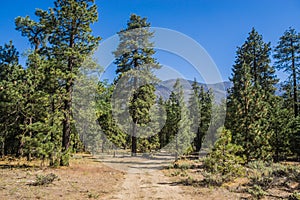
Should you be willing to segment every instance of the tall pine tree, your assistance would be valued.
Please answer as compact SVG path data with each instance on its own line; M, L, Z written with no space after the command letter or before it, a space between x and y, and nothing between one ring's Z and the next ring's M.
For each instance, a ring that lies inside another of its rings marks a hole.
M274 75L275 71L270 64L269 53L270 55L270 45L263 42L262 37L253 28L245 42L237 51L237 54L235 64L233 67L233 74L230 80L233 82L233 86L229 92L228 101L228 107L225 125L227 129L231 131L233 136L233 141L237 144L242 145L247 161L254 159L261 159L265 160L271 158L270 149L271 149L270 142L272 127L270 123L267 119L272 115L270 101L273 97L275 90L274 84L278 82Z
M155 89L153 85L157 80L153 73L153 69L158 69L161 67L153 57L154 53L153 45L150 41L154 34L149 29L150 25L145 18L132 14L127 24L127 28L122 30L118 33L120 40L119 46L114 53L116 58L115 63L117 67L116 73L119 75L117 79L121 79L126 74L126 82L130 82L129 86L126 90L132 90L133 95L129 102L130 113L133 121L132 126L131 140L131 151L133 156L135 156L137 152L137 126L147 123L150 108L155 102L154 93ZM124 83L124 87L128 84Z
M212 96L211 91L205 91L203 86L199 86L199 85L195 79L192 85L192 92L189 101L190 118L192 122L191 127L191 131L193 131L194 132L196 136L194 140L194 148L196 152L200 151L209 127L211 119L212 105Z
M286 82L292 89L293 102L294 116L297 117L299 113L298 96L298 86L300 59L299 61L300 55L300 34L295 31L297 30L290 28L289 30L285 31L283 36L281 36L279 41L278 44L274 50L275 52L274 57L276 60L275 65L277 69L282 70L287 73L288 73L290 81ZM288 88L290 87L285 87Z
M94 37L92 34L91 25L98 20L97 7L93 0L56 0L54 3L54 7L46 11L39 9L37 9L35 13L39 20L38 22L34 22L28 18L23 19L19 18L17 22L17 27L21 30L23 35L30 36L28 39L38 46L43 38L47 38L46 45L39 53L44 54L49 61L48 75L52 75L50 81L54 85L59 87L57 88L50 88L61 97L60 102L56 102L63 113L63 117L61 121L62 125L62 155L60 161L60 165L69 165L69 150L72 131L73 130L72 101L73 89L79 69L84 61L93 51L98 45L99 37ZM26 27L34 27L36 31L29 33ZM53 112L56 112L54 107ZM52 106L56 107L57 105Z

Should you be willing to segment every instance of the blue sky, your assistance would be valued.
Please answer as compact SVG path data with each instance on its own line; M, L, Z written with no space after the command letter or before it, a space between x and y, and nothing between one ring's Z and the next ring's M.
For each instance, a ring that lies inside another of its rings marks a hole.
M245 40L252 27L255 27L259 33L263 34L264 41L272 43L272 47L274 47L282 33L291 26L300 31L300 0L125 0L96 0L99 10L99 22L93 25L94 34L101 36L104 40L113 35L122 28L124 28L131 12L139 15L147 17L152 26L166 28L178 31L192 38L200 44L209 54L217 66L223 79L227 80L231 73L231 68L234 62L236 47L241 45ZM26 38L22 38L20 34L14 28L14 19L18 16L33 16L35 8L39 8L46 9L53 6L53 0L12 0L1 2L0 13L0 45L12 39L20 52L25 51L29 46ZM175 58L160 51L157 56L164 64L174 67L179 73L183 73L186 78L193 79L194 73L188 70L183 70L186 61ZM280 78L284 76L279 73Z

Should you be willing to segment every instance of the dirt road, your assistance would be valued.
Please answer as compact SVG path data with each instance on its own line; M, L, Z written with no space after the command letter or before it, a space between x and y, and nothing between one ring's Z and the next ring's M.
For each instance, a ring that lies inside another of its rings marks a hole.
M122 185L119 189L117 193L110 195L109 199L114 200L121 200L150 199L168 199L172 200L187 199L192 199L186 194L184 194L180 187L169 180L168 177L164 176L161 170L164 166L170 165L174 158L166 155L157 155L150 158L146 158L141 156L134 157L126 156L116 156L115 158L111 156L103 156L99 159L106 165L113 168L126 172L125 179Z

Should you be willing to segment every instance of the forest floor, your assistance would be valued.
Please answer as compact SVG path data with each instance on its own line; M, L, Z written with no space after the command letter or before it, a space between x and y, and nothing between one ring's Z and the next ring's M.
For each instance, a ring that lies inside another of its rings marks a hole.
M225 199L251 199L251 195L243 192L233 192L247 180L243 179L239 179L229 184L226 184L221 187L206 187L197 185L195 186L191 180L199 180L203 179L198 166L202 163L191 161L185 163L181 163L182 169L173 168L173 164L174 158L166 154L158 154L151 156L146 156L140 155L133 157L126 154L93 156L82 154L73 156L70 163L70 167L50 168L44 167L40 167L40 161L36 161L28 163L23 160L6 159L0 162L0 199L93 199L116 200L155 199L168 199L172 200L191 199L198 200ZM36 177L45 176L52 173L58 176L51 184L37 185L42 180ZM265 199L281 199L288 196L288 193L281 192L280 195L267 196ZM195 168L190 166L195 164Z

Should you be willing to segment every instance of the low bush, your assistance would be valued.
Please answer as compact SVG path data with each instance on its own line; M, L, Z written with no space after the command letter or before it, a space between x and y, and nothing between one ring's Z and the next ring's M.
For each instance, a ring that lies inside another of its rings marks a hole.
M52 183L55 179L58 179L58 176L53 173L49 173L51 174L43 175L36 175L36 179L34 183L30 184L34 186L48 185Z

